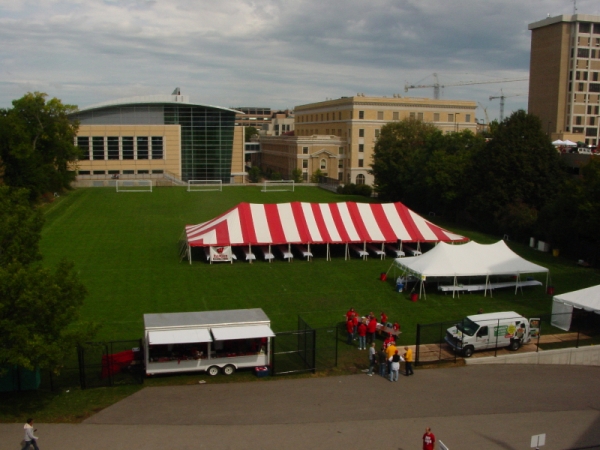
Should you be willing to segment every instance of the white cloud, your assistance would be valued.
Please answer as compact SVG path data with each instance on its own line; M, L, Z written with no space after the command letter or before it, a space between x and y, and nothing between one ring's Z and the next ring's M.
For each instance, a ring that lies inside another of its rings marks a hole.
M361 92L374 95L403 94L404 82L433 84L432 72L438 73L441 85L464 81L527 77L528 73L530 36L527 25L547 16L572 13L572 2L552 0L484 2L472 0L435 1L431 0L346 0L342 2L328 2L321 0L222 0L218 2L203 0L46 0L42 2L0 0L0 107L9 107L11 101L32 90L43 91L68 103L83 106L124 96L161 93L170 93L176 85L195 102L226 106L256 105L282 108ZM492 118L498 115L498 101L490 102L489 95L499 95L501 87L506 96L506 112L527 106L527 82L447 87L443 92L444 97L481 101ZM598 1L579 0L578 13L600 15ZM409 91L410 96L432 96L433 89L417 89Z

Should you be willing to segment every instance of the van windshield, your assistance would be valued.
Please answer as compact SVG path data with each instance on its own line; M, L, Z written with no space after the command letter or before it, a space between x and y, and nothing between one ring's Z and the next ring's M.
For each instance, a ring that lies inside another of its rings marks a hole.
M457 329L465 334L469 336L473 336L480 326L468 318L466 318L457 324Z

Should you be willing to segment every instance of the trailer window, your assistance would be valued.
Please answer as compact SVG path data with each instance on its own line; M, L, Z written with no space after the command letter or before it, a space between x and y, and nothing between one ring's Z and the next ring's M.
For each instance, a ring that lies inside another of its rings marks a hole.
M458 330L469 336L473 336L478 329L479 327L477 324L468 318L465 318L459 323L457 325Z

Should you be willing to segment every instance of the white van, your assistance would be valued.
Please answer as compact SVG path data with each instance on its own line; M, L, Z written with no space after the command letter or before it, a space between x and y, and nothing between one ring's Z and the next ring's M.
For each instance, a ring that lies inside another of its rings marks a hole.
M453 327L447 329L445 340L455 351L460 352L466 357L470 357L475 350L479 350L506 347L514 351L518 350L522 344L527 343L534 337L539 336L540 328L540 318L527 319L514 311L510 311L468 316Z

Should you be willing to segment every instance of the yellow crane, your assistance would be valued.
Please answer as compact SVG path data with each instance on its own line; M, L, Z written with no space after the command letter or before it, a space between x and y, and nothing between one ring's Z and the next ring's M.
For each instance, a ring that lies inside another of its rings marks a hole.
M482 109L484 113L486 123L485 121L485 124L487 126L489 126L489 119L486 106L485 108L482 103L478 102L479 105Z
M440 89L446 87L461 86L483 84L503 83L520 81L524 81L528 80L528 77L521 78L507 79L503 79L483 81L468 81L452 83L442 84L439 83L438 77L437 73L433 73L433 77L435 81L433 84L425 85L415 84L413 85L405 84L404 91L408 92L409 89L430 88L434 88L434 99L440 99Z

